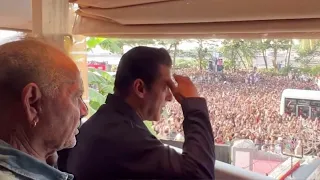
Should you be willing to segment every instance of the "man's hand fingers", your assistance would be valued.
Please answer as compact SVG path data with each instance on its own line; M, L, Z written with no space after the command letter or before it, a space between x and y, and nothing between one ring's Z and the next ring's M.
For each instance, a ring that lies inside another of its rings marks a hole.
M178 91L175 91L174 88L172 92L175 97L177 101L182 102L182 100L186 97L197 97L199 96L195 87L190 78L186 76L183 76L174 74L173 77L176 81L178 85L177 90Z
M167 83L167 84L171 91L173 93L177 91L177 88L175 84L172 80L169 80Z
M173 74L173 77L177 83L179 80L181 80L182 75L181 77L181 75Z
M190 81L189 77L175 74L173 74L173 76L175 80L178 84L182 82L185 82Z
M167 84L176 100L180 103L181 102L183 97L178 90L178 89L175 84L171 79Z

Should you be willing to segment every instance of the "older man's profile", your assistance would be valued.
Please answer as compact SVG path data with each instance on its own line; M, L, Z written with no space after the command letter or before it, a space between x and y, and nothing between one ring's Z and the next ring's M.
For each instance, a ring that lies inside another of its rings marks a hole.
M81 118L87 114L87 110L82 98L83 89L79 71L75 63L65 54L47 43L34 39L29 38L0 45L0 92L2 96L0 103L0 174L8 178L23 179L42 179L46 180L57 179L73 179L73 175L62 172L48 165L55 162L55 158L50 160L57 151L66 148L71 148L75 146L76 142L75 136L78 132L78 128Z

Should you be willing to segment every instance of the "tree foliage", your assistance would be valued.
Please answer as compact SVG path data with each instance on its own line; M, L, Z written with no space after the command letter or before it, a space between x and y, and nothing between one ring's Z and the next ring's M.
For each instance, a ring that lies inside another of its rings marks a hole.
M315 57L320 55L319 51L320 45L320 41L318 40L301 40L299 45L297 53L298 53L298 57L296 58L296 62L297 61L304 67L308 66L314 59Z
M278 69L277 63L278 65L277 56L278 58L278 53L281 49L282 51L286 50L290 48L291 44L290 45L291 40L283 39L272 39L270 40L270 39L265 41L270 45L270 47L273 51L273 57L272 62L274 69Z
M266 69L271 68L277 71L279 64L284 64L287 69L292 66L291 59L296 60L293 62L298 62L303 66L307 66L313 63L315 58L319 55L320 41L318 40L300 40L297 47L291 39L263 39L255 40L233 39L223 40L221 46L217 48L217 40L209 39L191 39L187 40L181 39L122 39L93 37L87 39L88 51L98 46L112 53L120 55L124 53L124 47L147 46L163 47L169 52L172 58L174 68L188 67L192 66L202 70L207 68L208 60L212 59L213 52L219 51L221 54L228 67L234 70L240 68L251 69L254 65L254 60L259 57L263 58ZM191 49L187 50L180 49L180 45L186 42L196 45ZM280 61L278 58L280 53L285 54L285 58ZM292 58L292 52L299 57ZM182 58L186 60L186 62L181 62ZM189 61L190 59L194 62Z
M101 45L99 44L105 40L105 38L93 37L91 37L86 39L87 50L89 51L96 47L96 46Z
M154 44L155 42L155 40L145 40L133 39L135 40L129 39L125 39L107 38L91 37L87 39L87 44L88 50L91 50L97 46L100 46L102 49L110 51L112 53L117 54L121 54L121 56L124 52L124 46L128 46L130 47L146 45Z
M180 52L178 47L182 42L182 40L180 39L162 39L160 40L154 40L157 46L158 45L163 46L170 54L172 58L173 62L173 66L175 67L176 62L176 58L180 53L181 55L181 50Z
M187 42L195 44L195 48L187 51L183 51L181 54L182 56L191 58L196 61L198 65L196 67L200 70L206 69L208 65L208 61L211 59L212 59L213 52L215 52L217 47L216 42L215 40L209 39L190 39L192 40L187 40Z
M256 43L252 41L247 41L240 39L242 40L224 40L222 43L222 47L218 50L222 53L223 57L230 61L230 65L236 70L237 66L241 66L244 68L251 68L253 65L253 58L254 58L257 51L256 48Z

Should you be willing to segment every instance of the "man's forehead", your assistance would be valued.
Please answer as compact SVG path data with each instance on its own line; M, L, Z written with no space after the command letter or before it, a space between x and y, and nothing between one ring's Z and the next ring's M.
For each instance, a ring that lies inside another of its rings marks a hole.
M79 96L82 95L84 91L83 86L82 86L78 83L72 83L74 84L69 84L67 90L70 94L78 94Z
M80 74L76 75L75 75L67 77L67 79L65 79L64 83L68 85L68 88L67 88L70 93L76 93L83 94L84 90L83 80L81 79Z
M159 71L162 78L165 79L171 79L172 75L172 70L171 66L161 65L160 66Z

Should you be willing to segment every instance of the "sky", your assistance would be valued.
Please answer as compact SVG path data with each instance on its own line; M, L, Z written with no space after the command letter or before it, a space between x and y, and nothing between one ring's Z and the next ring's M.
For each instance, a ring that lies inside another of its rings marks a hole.
M1 30L0 31L0 41L4 40L5 39L19 35L20 32L13 31Z
M21 32L11 31L4 30L0 30L0 44L7 43L5 42L16 40L16 38L18 38L20 36Z

